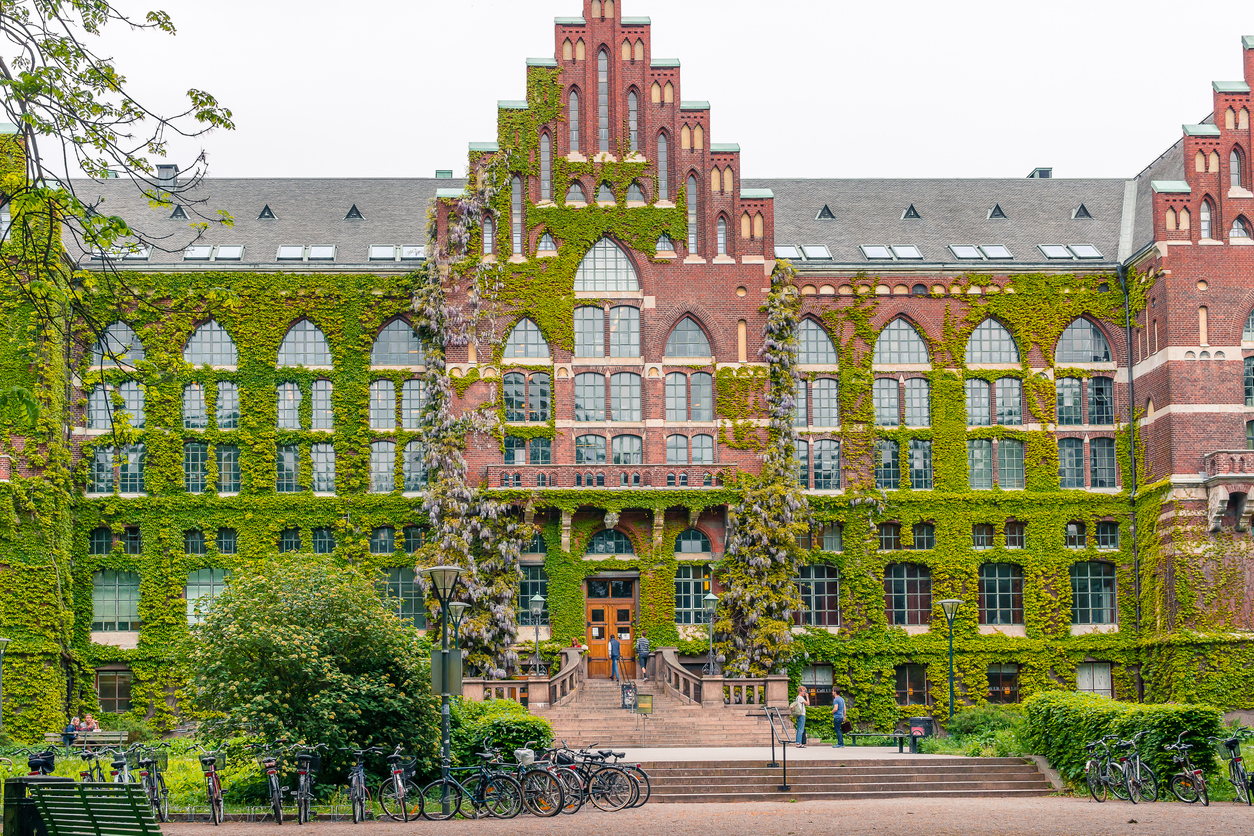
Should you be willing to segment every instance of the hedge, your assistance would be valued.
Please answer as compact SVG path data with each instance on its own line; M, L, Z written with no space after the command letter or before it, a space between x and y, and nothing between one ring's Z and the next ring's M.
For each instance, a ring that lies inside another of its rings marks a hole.
M451 737L454 765L471 766L480 762L477 754L482 751L482 742L485 737L491 738L492 746L501 749L504 760L512 763L514 750L523 747L528 741L535 742L538 749L550 746L553 739L553 729L548 720L529 714L527 708L508 700L490 700L482 702L458 700L453 707L451 717Z
M1194 765L1217 775L1217 763L1207 737L1222 735L1222 714L1216 707L1197 704L1138 704L1115 701L1098 695L1056 691L1034 695L1024 703L1025 724L1022 734L1031 751L1044 756L1063 777L1073 781L1082 781L1087 754L1084 745L1106 735L1118 735L1123 740L1140 731L1148 732L1138 747L1143 760L1153 768L1163 788L1168 777L1176 771L1171 752L1163 751L1162 746L1175 743L1179 734L1185 732L1184 741L1193 745Z

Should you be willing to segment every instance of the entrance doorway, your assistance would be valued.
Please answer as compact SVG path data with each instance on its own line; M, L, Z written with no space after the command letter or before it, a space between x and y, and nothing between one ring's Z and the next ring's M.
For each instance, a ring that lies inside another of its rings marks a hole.
M620 644L620 677L634 679L636 668L634 656L635 626L635 578L589 578L587 584L586 621L589 652L588 673L590 678L608 679L611 674L609 643L610 637L617 637Z

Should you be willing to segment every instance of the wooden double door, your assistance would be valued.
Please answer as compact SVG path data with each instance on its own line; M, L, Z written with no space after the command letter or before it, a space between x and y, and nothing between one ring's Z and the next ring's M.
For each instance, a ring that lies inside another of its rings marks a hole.
M586 618L589 655L588 674L590 678L609 678L611 674L609 643L611 637L616 637L620 644L620 677L635 678L637 665L634 656L636 600L635 594L636 578L589 578L586 583Z

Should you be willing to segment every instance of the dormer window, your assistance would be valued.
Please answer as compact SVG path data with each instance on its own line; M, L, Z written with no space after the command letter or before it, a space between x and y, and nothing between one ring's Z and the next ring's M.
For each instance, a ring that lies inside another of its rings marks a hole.
M998 203L989 212L988 219L1007 219L1007 216Z

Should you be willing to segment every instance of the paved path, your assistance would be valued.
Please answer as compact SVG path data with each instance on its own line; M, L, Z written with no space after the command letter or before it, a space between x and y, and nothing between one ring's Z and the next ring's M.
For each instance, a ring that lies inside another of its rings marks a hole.
M842 836L1114 836L1227 836L1254 833L1254 808L1227 803L1205 807L1169 802L1133 805L1115 802L1100 804L1084 799L1047 797L1028 799L1000 799L856 801L835 802L648 805L643 809L607 814L594 811L541 820L524 815L510 821L477 821L396 823L284 825L281 831L271 824L166 824L162 829L167 836L275 836L281 833L327 836L528 836L586 836L590 833L610 833L621 836L664 833L670 836L816 836L836 833Z

